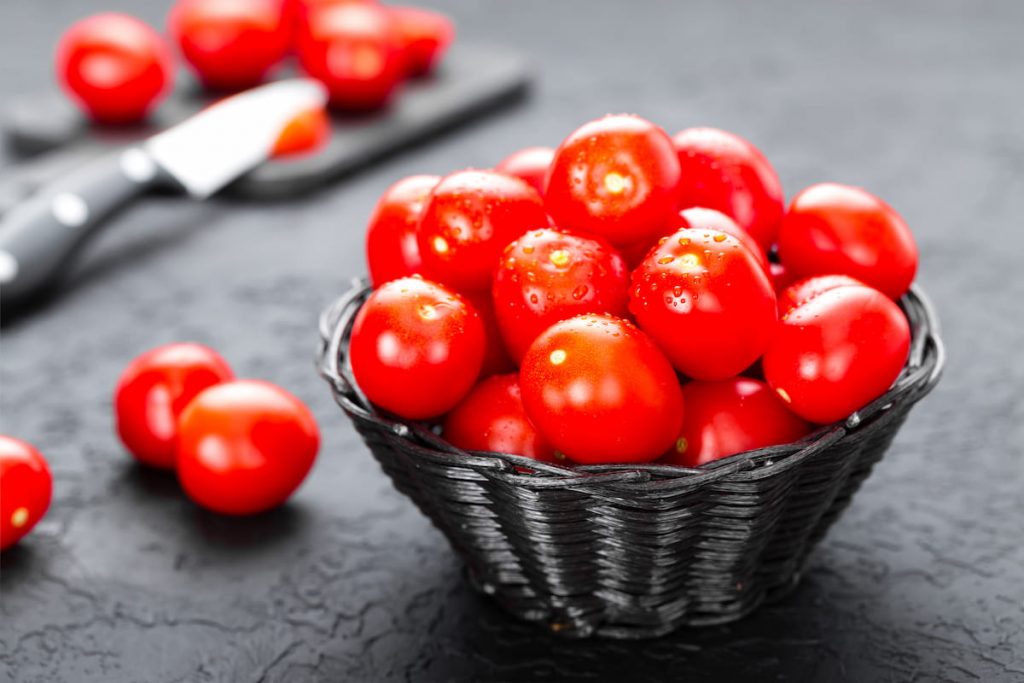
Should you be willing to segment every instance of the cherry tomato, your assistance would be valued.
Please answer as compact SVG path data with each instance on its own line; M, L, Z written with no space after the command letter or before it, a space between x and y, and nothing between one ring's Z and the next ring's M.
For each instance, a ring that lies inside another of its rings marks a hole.
M776 262L770 262L770 273L775 291L779 296L789 286L798 280L794 275L790 269L786 268L783 264Z
M776 338L762 360L765 376L769 384L793 412L808 421L824 424L844 419L887 391L902 371L909 350L910 334L908 322L896 304L880 292L865 286L841 286L818 295L789 312L782 320Z
M557 150L550 167L545 196L547 210L558 226L581 232L601 235L617 246L625 246L639 242L652 241L662 235L676 211L676 195L680 177L679 164L670 138L661 128L639 117L630 115L610 115L583 125L568 137Z
M341 109L359 111L379 108L388 103L404 76L405 64L401 48L401 38L391 14L385 9L372 3L350 3L316 6L309 9L299 32L298 51L302 67L311 76L323 82L328 89L332 105Z
M651 251L633 275L630 308L641 328L653 337L678 370L692 378L709 380L729 378L752 364L767 348L775 332L777 322L776 299L771 282L755 256L737 239L725 232L685 229L671 235Z
M762 250L767 251L772 244L784 211L784 196L781 183L773 167L759 150L746 140L734 134L714 128L689 128L678 133L673 139L681 168L681 181L679 185L679 208L698 206L718 210L731 217L761 245Z
M418 7L400 6L393 6L388 8L394 18L402 44L406 73L411 76L422 76L433 70L444 54L453 40L455 33L454 26L449 18L443 14Z
M479 314L484 327L486 345L484 357L480 373L481 378L496 374L512 372L518 368L510 356L500 330L490 290L475 290L463 293L464 297Z
M325 145L331 134L330 121L325 111L321 108L315 108L299 114L288 123L282 131L275 143L272 152L273 157L283 157L309 154L316 151Z
M523 406L517 373L491 376L478 384L461 403L457 405L447 417L444 424L444 437L455 446L467 450L513 454L548 462L556 461L553 448L541 437L527 417Z
M508 156L495 166L495 171L520 178L526 182L540 194L544 194L547 174L554 157L555 150L548 147L530 147L518 151Z
M424 209L418 232L418 242L425 268L431 276L462 291L488 289L504 248L512 241L527 231L547 226L548 220L539 195L522 180L498 173L471 169L454 173L444 178L434 189Z
M823 183L806 188L794 198L785 217L779 237L779 255L782 262L798 276L839 273L852 276L896 299L905 294L914 279L918 262L918 251L911 232L901 217L885 202L860 188L832 183Z
M319 431L312 413L298 398L277 386L264 381L236 380L216 385L203 391L192 401L181 415L177 448L178 478L186 494L196 503L217 513L232 515L249 515L269 510L284 503L303 481L313 465L319 446Z
M284 0L177 0L169 15L169 29L185 60L199 79L207 88L219 90L240 90L259 85L271 69L281 61L290 47L292 26L288 20Z
M473 386L481 370L485 349L485 331L478 312L459 295L437 284L415 277L396 280L385 284L372 293L356 315L351 335L349 355L355 380L368 399L382 408L409 419L424 419L439 416L455 406Z
M154 348L133 359L122 373L115 389L114 404L117 431L125 447L143 464L172 470L176 464L175 444L178 418L192 399L204 389L233 378L233 373L225 360L212 349L195 343L173 343Z
M700 207L692 207L680 211L676 229L686 228L702 230L713 230L726 233L736 238L754 255L758 262L766 272L770 272L770 264L766 254L759 244L747 231L740 227L733 219L719 211Z
M523 360L520 377L523 401L527 414L542 436L569 459L584 464L646 462L661 456L678 437L683 417L683 401L677 378L669 362L649 337L627 321L613 316L589 314L557 322L534 341Z
M0 435L0 550L5 550L15 544L33 528L45 514L50 504L52 493L52 476L47 462L35 448L26 442L8 436Z
M744 377L736 377L718 381L695 381L687 383L682 390L686 412L680 437L663 462L690 467L696 467L730 455L774 445L792 443L810 432L810 425L790 412L785 405L764 382Z
M417 241L417 229L428 195L441 179L436 175L417 175L400 180L387 189L378 202L369 222L366 240L366 252L371 282L376 286L391 280L423 272L423 265Z
M535 338L557 321L588 313L609 313L621 317L627 313L629 273L621 256L603 240L578 236L553 229L542 229L527 233L507 246L494 277L493 295L498 324L508 348L514 358L521 359Z
M72 25L61 37L56 51L56 71L61 85L76 103L96 121L107 124L125 124L140 121L169 91L173 82L173 68L171 54L163 40L151 27L134 17L117 13L103 13L86 18Z
M846 275L824 275L820 276L814 276L797 281L782 291L778 296L778 309L780 317L785 315L802 304L827 291L843 286L866 286L861 282Z

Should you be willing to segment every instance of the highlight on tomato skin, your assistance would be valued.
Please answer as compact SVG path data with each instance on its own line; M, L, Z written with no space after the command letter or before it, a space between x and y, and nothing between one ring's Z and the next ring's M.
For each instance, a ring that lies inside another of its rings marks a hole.
M691 207L680 211L678 220L674 225L675 230L686 228L700 230L714 230L727 233L740 241L751 253L766 272L770 274L771 268L766 252L754 238L731 218L720 211L699 207Z
M7 550L27 535L46 514L52 498L52 476L48 463L38 450L26 442L9 436L0 435L0 551Z
M397 278L420 274L426 276L417 240L418 227L428 196L442 178L434 175L415 175L401 179L389 187L380 198L368 222L366 238L366 255L371 282L375 287Z
M867 286L863 283L846 275L822 275L820 276L813 276L799 280L783 290L778 297L778 307L780 318L784 317L797 307L826 292L838 287L849 286Z

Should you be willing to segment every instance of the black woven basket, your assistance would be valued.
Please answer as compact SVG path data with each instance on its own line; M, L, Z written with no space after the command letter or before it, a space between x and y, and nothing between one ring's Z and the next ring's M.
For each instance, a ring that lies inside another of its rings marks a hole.
M405 422L385 415L372 406L354 383L346 353L352 319L370 291L359 281L321 315L319 368L335 397L398 490L410 497L448 539L467 566L472 583L520 618L546 624L552 631L576 637L646 638L659 636L679 627L718 624L742 618L765 601L781 596L796 584L807 556L841 512L888 447L914 404L936 385L945 356L933 310L920 290L915 289L899 302L912 328L912 347L904 370L893 389L843 422L824 427L799 442L746 452L694 469L660 465L618 465L563 467L503 454L474 454L454 448L424 424Z

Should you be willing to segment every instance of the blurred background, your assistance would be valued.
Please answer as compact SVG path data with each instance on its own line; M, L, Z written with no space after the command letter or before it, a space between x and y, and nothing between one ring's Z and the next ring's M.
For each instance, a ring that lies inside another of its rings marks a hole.
M1021 680L1024 676L1021 596L1024 412L1023 326L1024 186L1024 3L939 0L892 2L492 2L449 0L428 3L454 17L460 42L507 45L530 57L535 79L530 99L305 197L259 204L227 196L202 204L166 195L145 200L119 216L78 264L61 301L4 328L0 342L0 430L33 439L55 468L55 501L33 544L3 558L0 676L12 681L357 680L567 680L729 677L765 680ZM556 144L582 122L609 112L635 112L673 131L705 124L734 131L758 145L778 170L789 196L810 183L830 180L863 186L890 202L910 224L922 252L919 280L938 307L950 358L945 378L914 414L851 507L812 557L803 583L790 598L732 626L684 632L650 643L567 643L510 620L469 588L442 537L388 483L312 369L317 313L363 272L363 229L379 193L401 176L490 166L522 146ZM142 349L183 338L217 347L243 376L265 376L308 402L323 428L323 448L312 475L290 504L264 518L234 521L202 513L177 494L174 479L140 471L124 456L110 425L108 400L123 364ZM6 0L0 10L0 105L9 98L53 89L52 52L60 33L74 20L98 11L123 10L162 28L167 0ZM0 149L0 175L18 161Z

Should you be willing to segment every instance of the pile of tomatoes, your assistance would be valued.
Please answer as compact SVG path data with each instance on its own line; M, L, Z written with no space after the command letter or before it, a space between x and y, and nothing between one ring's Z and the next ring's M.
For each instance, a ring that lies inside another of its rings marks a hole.
M672 137L655 124L634 115L612 115L584 124L555 149L531 148L515 153L491 170L462 170L446 176L413 176L397 182L383 194L369 222L366 253L374 289L355 316L348 353L355 381L370 401L396 417L442 424L444 437L460 448L584 464L662 462L694 467L739 452L798 440L819 425L842 420L888 390L903 370L910 343L909 323L895 301L908 291L917 267L917 248L906 224L889 205L863 189L832 183L813 185L795 195L787 208L778 174L756 147L734 134L711 128L689 128Z
M261 84L273 70L294 55L305 73L325 83L333 106L345 110L367 110L385 106L405 79L430 74L455 36L452 22L443 14L416 7L385 6L372 0L176 0L168 20L169 31L177 50L202 84L212 92L233 92ZM170 46L158 32L134 16L106 12L81 20L69 28L58 43L56 66L59 81L75 102L96 121L110 125L139 122L172 89L175 67ZM279 151L292 151L302 139L304 148L322 142L329 130L322 111L299 121Z

